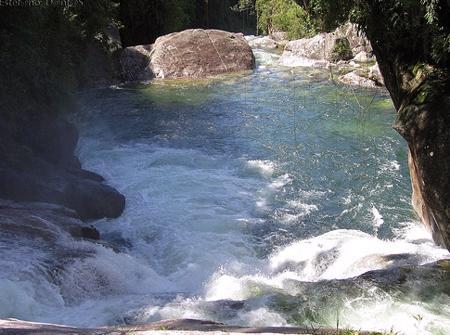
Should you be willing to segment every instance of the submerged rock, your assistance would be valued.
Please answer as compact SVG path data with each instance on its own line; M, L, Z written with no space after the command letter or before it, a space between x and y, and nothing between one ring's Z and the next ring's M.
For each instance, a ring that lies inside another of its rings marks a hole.
M61 238L62 232L67 233L73 237L80 238L86 238L96 240L100 240L100 234L97 229L82 222L75 211L69 209L61 206L45 203L31 203L23 202L19 203L6 200L0 199L0 237L13 236L23 242L24 239L33 240L40 240L44 243L49 243L48 247L53 247L57 240Z
M124 79L128 81L139 80L149 80L153 78L165 78L188 77L198 78L225 73L249 70L255 68L255 60L251 48L242 34L217 30L189 29L184 31L170 34L158 38L153 45L128 47L123 52L121 58L122 71Z

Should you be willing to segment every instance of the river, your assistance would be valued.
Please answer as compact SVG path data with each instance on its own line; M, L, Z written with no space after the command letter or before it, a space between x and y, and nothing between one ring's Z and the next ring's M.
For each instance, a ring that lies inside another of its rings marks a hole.
M99 173L127 197L127 207L120 219L95 221L105 244L72 240L61 242L72 251L71 260L64 263L54 282L45 281L31 270L26 280L2 282L2 289L10 292L3 302L14 300L17 305L0 307L0 315L81 326L147 322L171 318L189 318L206 319L241 325L260 326L311 325L335 327L338 318L341 325L358 329L395 330L405 334L446 334L450 332L449 296L441 293L425 301L411 293L401 295L368 282L355 288L356 280L349 279L371 270L383 269L402 264L422 264L449 257L447 251L434 246L429 233L415 220L410 203L411 190L407 166L406 143L391 127L396 114L386 91L346 87L328 80L329 73L320 69L302 68L293 69L276 66L276 54L257 51L258 68L253 72L204 80L157 80L147 85L125 85L87 91L80 95L82 111L75 117L81 133L78 152L84 167ZM36 254L30 246L28 251L43 268L49 255ZM21 270L10 265L10 270L17 274Z

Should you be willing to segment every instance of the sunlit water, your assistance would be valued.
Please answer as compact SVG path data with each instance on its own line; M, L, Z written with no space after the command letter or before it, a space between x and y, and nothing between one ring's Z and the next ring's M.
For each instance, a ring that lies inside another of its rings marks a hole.
M82 112L77 117L81 135L79 154L85 168L98 172L128 198L125 213L118 219L95 222L107 245L61 238L58 245L67 255L39 247L38 243L4 245L0 278L0 316L87 326L126 323L140 323L170 318L198 318L252 326L308 325L334 327L338 318L341 326L379 330L394 329L405 334L450 334L449 297L445 290L423 300L410 292L380 287L367 281L345 280L375 269L383 269L402 264L423 264L448 257L447 251L435 247L428 234L414 219L410 203L410 190L405 143L390 126L395 112L386 93L380 90L351 89L329 81L329 74L320 70L283 68L276 65L277 55L257 51L258 68L255 72L203 81L173 80L155 81L147 85L118 87L89 91L81 96ZM45 274L46 266L59 262L59 272L50 278Z

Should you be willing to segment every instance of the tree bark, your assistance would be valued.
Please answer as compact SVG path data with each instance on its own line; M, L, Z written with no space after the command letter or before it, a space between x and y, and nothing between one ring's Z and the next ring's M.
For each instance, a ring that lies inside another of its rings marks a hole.
M398 28L394 25L384 24L386 15L377 1L369 5L368 19L364 23L365 31L371 43L385 81L397 111L397 115L394 127L408 143L409 153L409 167L413 191L412 200L413 206L420 219L431 231L435 242L450 251L450 75L448 69L433 62L430 56L430 49L426 47L431 37L428 33L423 19L423 12L416 13L419 30Z

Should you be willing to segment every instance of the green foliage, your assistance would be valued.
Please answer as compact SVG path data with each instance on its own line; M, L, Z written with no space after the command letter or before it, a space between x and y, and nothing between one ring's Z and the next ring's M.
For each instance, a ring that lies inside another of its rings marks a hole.
M115 2L102 0L100 1L84 1L83 5L20 7L1 7L0 12L2 19L0 23L0 80L0 115L9 119L16 119L20 116L44 113L58 113L73 106L73 94L83 74L79 71L84 60L84 55L86 44L94 39L102 40L104 27L111 22L115 7Z
M338 26L348 21L349 14L354 5L356 1L346 0L310 0L308 1L303 1L305 7L308 12L314 19L316 25L320 31L330 31L334 29Z
M196 8L195 5L195 1L189 0L165 0L163 4L163 10L164 16L163 27L164 33L167 33L177 31L184 29L192 24L196 14L195 12Z
M307 36L319 31L330 31L349 20L358 24L371 35L374 40L383 41L384 45L379 45L386 53L397 52L403 63L415 64L419 61L446 67L450 67L450 2L446 0L298 0L240 0L238 6L241 10L245 8L256 11L258 18L258 29L263 33L269 34L276 30L284 30L289 32L290 38L297 38Z
M276 31L287 31L289 39L297 39L313 35L316 31L314 24L307 12L293 0L256 0L255 6L258 19L258 28L262 33L270 34Z
M239 0L231 9L234 11L242 12L246 11L252 14L252 15L256 13L255 10L256 10L255 5L255 0Z
M353 58L353 53L351 49L350 44L347 38L337 38L336 41L332 51L332 62L336 62L340 60L349 60Z
M374 39L383 40L385 45L380 47L386 52L396 52L403 63L413 67L418 62L422 62L440 67L450 67L450 11L450 2L446 0L391 0L389 1L363 1L359 2L353 1L350 17L360 25ZM382 19L385 24L379 24Z

